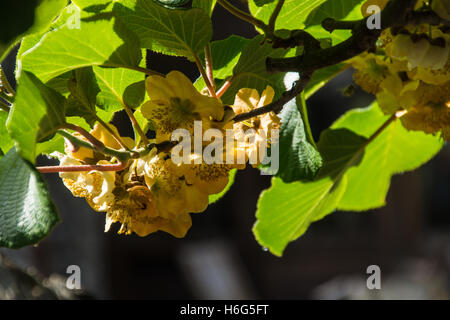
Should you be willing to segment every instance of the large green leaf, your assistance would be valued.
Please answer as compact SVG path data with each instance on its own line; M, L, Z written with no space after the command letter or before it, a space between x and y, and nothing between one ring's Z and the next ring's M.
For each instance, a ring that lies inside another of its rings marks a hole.
M210 17L204 10L195 8L187 10L181 9L177 10L165 8L153 1L137 0L124 0L115 4L114 10L122 19L125 23L139 38L141 42L141 46L158 52L170 55L179 55L184 56L191 60L195 60L194 56L200 53L211 38L212 34L212 25Z
M33 34L42 32L48 29L53 21L60 13L64 7L68 4L68 0L29 0L26 5L19 1L4 1L2 4L2 9L0 12L0 20L3 26L0 35L0 62L3 60L10 50L22 37Z
M345 189L346 181L340 181L336 188L334 181L330 178L322 179L317 181L305 183L301 182L296 182L288 184L283 182L280 178L273 178L271 187L262 193L258 202L256 215L257 221L253 228L254 233L256 238L261 245L277 256L281 256L285 248L289 242L294 240L304 233L310 224L319 217L322 217L332 211L337 204Z
M97 97L97 105L103 109L109 111L116 111L123 108L123 103L132 108L136 108L142 104L145 96L145 76L141 72L120 68L110 68L94 67L94 72L100 91Z
M36 38L27 39L23 44L28 50L21 49L18 57L19 65L25 70L33 72L40 79L45 82L65 72L87 66L95 65L120 66L138 66L141 59L141 52L139 46L139 40L115 17L111 11L92 12L78 11L77 6L71 5L65 9L55 29L47 33L35 44ZM74 14L80 17L79 26Z
M34 164L36 154L36 143L51 136L65 120L64 112L65 98L57 92L44 85L35 75L27 71L23 71L18 80L18 89L7 125L8 130L11 136L15 140L19 151L24 158Z
M383 205L392 174L414 169L427 161L436 154L442 146L442 142L439 138L421 133L405 131L399 120L387 124L382 131L378 131L389 119L374 105L368 108L353 110L342 117L329 129L322 133L318 146L324 160L324 164L315 180L311 182L301 182L285 183L279 178L273 178L272 187L262 193L258 203L257 220L254 229L255 236L262 246L266 247L276 255L281 255L287 244L303 234L311 222L317 221L337 208L349 210L365 210Z
M348 185L343 197L338 204L339 209L356 211L367 210L385 205L386 195L388 191L392 175L413 170L430 160L443 147L443 141L438 137L415 131L407 131L402 125L400 121L395 121L385 131L366 148L366 153L359 166L349 169L346 175L348 179ZM347 128L367 138L387 117L383 115L379 108L373 107L366 109L358 109L349 112L334 124L332 128Z
M286 0L278 16L276 23L276 29L300 29L305 26L305 22L310 12L327 0ZM273 12L278 1L273 1L271 2L267 1L249 0L249 8L251 13L257 18L268 24L269 19Z
M311 223L322 218L333 211L344 193L347 183L344 173L347 168L358 163L359 157L356 156L364 151L362 147L366 140L350 131L343 129L337 130L328 130L323 133L319 145L319 149L323 155L324 164L319 173L320 178L309 182L300 182L285 183L279 178L273 178L271 187L262 193L258 202L256 217L257 221L253 229L256 238L261 245L267 248L274 254L280 256L289 242L295 240L303 234Z
M50 199L46 186L40 174L25 161L20 156L13 147L0 161L0 201L2 205L0 207L0 247L18 248L37 243L45 237L56 224L60 220L54 206Z
M289 50L279 48L274 50L270 43L262 43L263 37L264 36L260 35L252 39L243 50L237 63L233 70L233 82L227 91L222 97L222 101L227 104L231 104L234 103L234 97L238 90L242 88L252 88L257 89L260 93L268 85L275 89L276 94L275 98L279 97L281 93L286 89L283 81L285 73L269 74L266 70L266 66L265 64L267 57L284 57L291 51Z

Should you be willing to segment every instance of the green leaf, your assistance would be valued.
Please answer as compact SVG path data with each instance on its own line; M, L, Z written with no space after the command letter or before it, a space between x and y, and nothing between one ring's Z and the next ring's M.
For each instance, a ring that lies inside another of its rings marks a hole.
M96 82L95 76L91 66L79 69L75 70L74 69L72 78L68 82L68 87L71 93L66 101L66 105L65 107L67 116L78 116L83 117L92 127L97 119L96 112L96 96L100 90Z
M6 122L8 117L8 113L1 111L0 112L0 151L4 154L5 154L14 146L14 142L7 131L6 126Z
M47 86L53 89L58 92L62 95L67 98L68 97L70 93L69 87L69 80L73 79L73 74L72 70L62 74L52 79L45 83L46 85Z
M415 131L408 131L402 126L400 121L395 121L384 132L367 147L364 157L360 165L349 169L346 175L348 179L348 185L343 197L340 201L338 207L339 209L357 211L366 210L383 206L386 202L386 195L389 188L391 177L395 174L413 170L430 160L443 147L443 141L438 137ZM363 136L367 137L388 118L375 104L371 108L351 110L334 124L332 128L347 128Z
M324 164L315 180L311 182L296 182L288 184L278 178L274 178L272 187L263 192L258 203L257 222L253 230L259 242L277 255L281 255L288 242L297 238L305 232L310 223L319 220L336 209L353 210L366 210L384 205L391 176L396 173L413 170L433 157L441 148L443 143L439 138L419 132L406 131L399 120L388 123L387 118L375 104L368 108L352 110L339 119L332 127L322 133L318 146L324 160ZM384 125L384 130L378 131Z
M217 0L193 0L192 5L193 8L198 8L202 9L206 12L211 16L213 12Z
M211 42L211 53L213 64L213 74L217 84L218 84L229 77L233 75L233 70L239 59L242 53L243 49L247 46L250 41L249 39L234 35L233 35L225 39ZM194 85L200 91L206 87L203 77L199 77ZM204 60L204 55L203 53L199 56L202 61Z
M312 222L319 220L334 210L343 194L347 184L347 180L344 174L347 168L358 163L359 158L355 156L360 154L366 139L346 129L327 130L322 134L319 146L324 162L324 164L319 173L320 178L309 182L300 182L285 183L279 178L273 178L271 187L262 193L258 202L256 217L257 221L253 229L256 238L261 245L267 248L274 254L280 256L289 242L294 240L301 236Z
M245 47L249 44L250 40L249 39L234 35L233 35L224 40L214 41L211 44L211 54L213 62L214 77L217 79L225 79L233 74L233 69L238 62ZM203 53L200 58L204 58Z
M7 125L8 130L12 138L16 141L16 145L21 155L27 160L34 164L36 154L36 143L48 138L57 130L59 126L65 122L64 112L65 98L57 92L44 85L35 75L27 71L23 71L18 80L18 87L15 99Z
M269 85L276 91L275 99L278 98L285 89L285 86L283 81L285 73L269 74L266 70L265 60L269 57L283 57L288 55L289 50L279 48L274 50L269 42L262 44L263 36L259 35L251 40L242 52L238 62L233 70L233 82L225 94L221 98L224 103L229 104L234 103L234 98L238 90L242 88L252 88L256 89L260 92L264 90L267 85Z
M42 32L47 30L55 18L60 14L64 7L68 4L68 0L29 0L26 5L19 1L9 1L2 3L2 9L0 15L0 21L2 21L2 25L8 27L3 27L0 38L0 63L4 59L9 52L17 43L22 37L33 34Z
M0 207L0 247L19 248L37 243L49 234L49 233L59 220L59 218L55 207L51 201L45 184L40 174L25 161L20 156L13 147L0 161L0 201L2 204Z
M351 30L336 30L330 33L321 27L321 22L326 18L333 18L337 20L359 20L363 18L361 11L361 6L366 0L352 0L342 1L328 0L311 12L305 23L307 31L317 38L331 38L333 46L345 40L351 36Z
M361 5L367 0L350 0L342 1L328 0L319 6L314 9L309 15L305 23L306 26L319 25L327 18L332 18L336 20L353 20L362 19L363 17L361 13Z
M225 195L229 190L233 184L235 179L235 176L237 172L237 169L234 169L230 171L229 175L229 179L228 183L225 187L220 193L214 194L209 195L209 204L215 203L217 201Z
M282 125L280 130L279 145L279 169L276 176L281 178L285 182L291 182L301 180L312 180L322 166L322 159L318 150L316 149L314 144L309 141L305 126L300 112L295 99L287 103L280 114Z
M93 69L100 91L97 97L97 105L103 109L109 111L116 111L122 109L124 104L130 107L135 108L141 105L144 100L145 94L145 76L143 73L131 70L120 68L110 68L94 67Z
M59 75L71 70L93 65L104 65L117 67L126 66L138 66L141 59L141 53L138 39L114 16L112 12L90 13L83 11L79 12L76 6L72 5L65 9L58 27L44 35L37 44L26 51L21 50L17 63L25 70L33 72L40 79L45 82ZM34 43L36 39L32 39L24 44L28 47ZM79 14L80 20L76 19Z
M285 183L279 178L272 178L272 187L262 192L257 205L257 211L256 215L257 221L253 228L254 233L256 238L261 245L277 256L281 256L288 243L296 239L303 234L311 223L316 220L331 212L337 204L345 189L346 181L342 181L336 186L332 178L328 178L306 183L302 182Z
M276 29L301 29L305 26L305 22L310 12L327 0L286 0L280 12L276 21ZM264 1L250 0L249 5L250 13L267 24L275 8L278 1L271 1L273 2Z
M170 55L177 55L184 56L193 61L195 60L195 55L199 55L212 36L212 24L209 15L202 9L179 10L169 9L157 4L153 1L135 0L125 0L120 2L115 3L114 10L122 19L129 28L139 37L142 47L150 49L154 51Z

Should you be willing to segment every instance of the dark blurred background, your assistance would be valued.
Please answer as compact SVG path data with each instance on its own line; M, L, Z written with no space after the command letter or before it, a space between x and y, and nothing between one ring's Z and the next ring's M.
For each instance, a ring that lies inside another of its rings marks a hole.
M56 174L45 175L52 197L58 207L62 220L49 237L36 246L17 250L0 249L0 298L58 298L187 299L391 299L448 299L450 295L450 150L447 145L439 155L418 170L393 177L385 208L362 213L336 212L311 226L304 236L288 246L283 257L278 258L263 250L254 238L251 229L255 221L256 202L261 191L270 186L270 177L260 175L258 170L250 168L238 173L235 183L226 196L202 213L192 215L193 225L184 239L178 239L161 232L145 237L116 235L117 227L108 233L103 233L105 215L93 211L83 199L73 197ZM357 89L352 97L346 97L341 92L352 82L351 69L332 81L308 101L311 123L315 137L348 109L367 106L374 98ZM214 40L224 39L233 33L250 38L256 34L249 25L235 18L217 5L213 18L214 26ZM198 76L195 66L184 59L152 54L148 58L148 66L164 73L175 69L180 70L195 80ZM82 292L69 293L63 289L68 265L80 265ZM381 267L382 290L368 290L366 286L366 267L374 264ZM113 120L123 134L132 136L131 126L123 113L118 113ZM9 76L13 78L14 54L3 64ZM53 296L47 289L61 293ZM40 159L41 164L48 160Z

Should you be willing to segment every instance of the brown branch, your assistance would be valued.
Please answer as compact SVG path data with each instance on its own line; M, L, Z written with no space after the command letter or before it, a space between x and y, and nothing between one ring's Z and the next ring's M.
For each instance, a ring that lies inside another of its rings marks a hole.
M278 2L274 10L271 15L270 20L269 18L268 31L269 33L273 33L275 29L275 27L276 21L281 10L284 4L285 0L278 0Z
M276 113L280 112L285 104L294 98L302 92L308 83L311 77L311 74L305 74L301 76L301 79L296 82L290 90L284 92L279 99L265 106L258 108L252 110L246 113L239 114L234 117L234 122L238 122L246 120L272 111Z
M412 18L412 20L416 19L416 13L413 13L413 8L415 4L416 0L391 0L381 14L381 20L382 24L381 29L374 29L372 30L367 28L368 17L357 22L345 23L339 27L351 27L353 32L352 36L343 42L330 48L322 49L305 50L304 54L295 57L285 58L267 58L266 63L268 72L282 72L293 71L301 73L309 73L319 69L345 61L371 48L375 47L376 42L380 35L381 31L389 27L404 25L408 24ZM326 24L332 20L326 19Z

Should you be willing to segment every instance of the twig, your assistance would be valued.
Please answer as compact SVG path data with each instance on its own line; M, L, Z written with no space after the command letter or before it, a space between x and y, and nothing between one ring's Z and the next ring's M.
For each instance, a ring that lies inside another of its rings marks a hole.
M321 24L323 28L327 31L331 33L335 30L351 30L361 22L359 21L339 21L332 18L325 18L327 19L323 20Z
M274 10L271 15L270 20L269 18L268 31L269 33L273 34L275 27L276 20L284 4L285 0L278 0L278 2Z
M408 24L411 18L417 16L412 11L416 1L414 0L391 0L381 14L381 18L382 24L381 29L374 29L372 30L367 28L367 18L351 24L355 24L352 28L353 33L351 37L337 45L325 49L305 50L304 54L295 57L285 58L267 58L266 65L269 72L281 72L294 71L302 73L312 72L321 68L336 64L349 59L371 48L375 47L376 42L380 35L382 30L390 27Z
M284 92L281 97L277 100L263 107L257 108L245 113L239 114L234 117L234 122L238 122L246 120L272 111L276 113L280 112L284 105L291 100L301 93L308 83L311 77L311 73L302 75L300 80L296 82L290 90Z
M70 172L82 172L95 170L98 171L120 171L125 169L128 165L128 161L123 162L119 162L118 164L92 165L81 165L59 166L43 166L35 168L41 173L47 173Z

